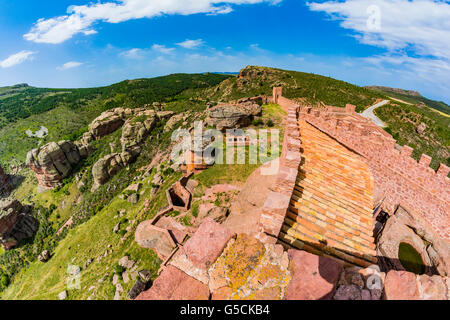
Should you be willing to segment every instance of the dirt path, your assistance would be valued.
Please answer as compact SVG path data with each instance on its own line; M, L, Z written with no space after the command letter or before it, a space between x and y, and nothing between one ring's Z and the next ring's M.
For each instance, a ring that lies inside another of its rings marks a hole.
M387 104L388 102L389 104L389 100L384 100L370 107L363 112L362 111L361 116L373 121L375 124L383 128L388 126L385 123L375 115L373 111L377 108Z

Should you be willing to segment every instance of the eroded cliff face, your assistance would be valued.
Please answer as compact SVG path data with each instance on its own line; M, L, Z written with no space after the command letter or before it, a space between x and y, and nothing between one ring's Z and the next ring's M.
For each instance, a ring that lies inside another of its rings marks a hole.
M17 199L6 199L0 200L0 245L7 251L20 244L20 242L28 238L32 237L38 228L38 221L30 214L31 208L27 206L23 206Z
M78 147L73 141L61 141L59 142L51 142L40 148L34 149L28 153L26 163L35 173L40 186L46 189L52 189L58 186L64 178L66 178L71 172L74 166L81 160L82 156Z
M132 109L126 108L117 108L104 112L89 125L89 130L78 140L74 142L70 141L51 142L39 148L32 150L28 153L26 163L35 173L41 188L46 189L53 189L59 186L64 178L68 177L76 165L92 151L91 142L102 138L122 128L122 135L121 140L122 152L108 155L98 161L93 167L94 187L104 184L112 176L125 166L134 161L141 152L140 145L159 121L172 117L174 113L170 111L158 111L141 108Z

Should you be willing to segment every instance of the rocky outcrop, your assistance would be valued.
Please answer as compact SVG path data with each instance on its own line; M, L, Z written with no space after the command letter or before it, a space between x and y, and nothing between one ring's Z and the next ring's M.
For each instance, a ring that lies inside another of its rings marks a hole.
M208 110L208 115L206 120L207 124L211 126L215 126L219 130L229 129L236 128L241 128L250 125L253 117L261 114L262 110L260 105L250 100L246 101L245 100L237 103L220 104Z
M97 140L115 131L123 125L125 121L124 119L125 115L125 109L121 108L116 108L115 110L109 110L104 112L92 122L89 126L89 133Z
M164 111L155 113L153 110L139 109L133 109L131 115L128 110L132 109L125 109L125 114L128 118L123 125L121 138L122 152L120 153L114 153L106 156L94 164L92 171L94 179L93 190L106 183L112 177L124 167L135 161L141 152L141 144L154 128L157 122L163 119L169 118L175 114L171 111Z
M89 125L89 131L83 134L81 138L75 142L69 141L51 142L39 148L33 150L28 153L26 163L35 173L40 186L45 189L52 189L58 187L63 179L70 175L74 166L78 164L81 159L87 157L91 150L91 142L112 133L123 126L121 141L122 147L122 152L111 154L99 160L93 168L94 180L94 188L106 182L123 167L134 161L141 151L140 145L154 127L158 120L170 118L175 113L171 111L157 111L140 108L133 109L117 108L116 109L105 111ZM0 171L0 189L2 176Z
M156 114L150 110L146 112L140 113L137 116L126 121L122 129L122 133L121 140L122 150L125 151L130 148L140 144L148 135L154 127L157 121Z
M31 208L27 206L23 206L17 199L5 199L0 201L0 243L5 250L9 250L18 245L24 240L33 236L38 228L38 221L30 214Z
M52 189L59 186L62 180L70 174L74 166L81 160L82 156L80 153L79 149L75 143L71 141L62 141L58 142L51 142L39 148L34 149L27 154L26 163L35 173L41 187L48 189Z

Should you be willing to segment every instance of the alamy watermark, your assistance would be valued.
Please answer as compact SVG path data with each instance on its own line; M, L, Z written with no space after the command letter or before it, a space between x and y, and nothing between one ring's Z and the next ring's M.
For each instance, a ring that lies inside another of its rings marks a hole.
M379 6L375 5L370 5L367 9L366 11L369 16L366 22L367 29L371 31L380 31L381 29L381 10Z
M191 132L185 129L179 129L174 131L171 138L173 142L178 142L172 150L171 157L172 162L178 164L193 165L204 164L211 165L215 163L220 164L269 164L262 168L262 175L272 175L278 173L280 152L280 133L278 129L261 129L257 130L253 129L229 129L224 132L214 129L205 129L202 121L196 121Z

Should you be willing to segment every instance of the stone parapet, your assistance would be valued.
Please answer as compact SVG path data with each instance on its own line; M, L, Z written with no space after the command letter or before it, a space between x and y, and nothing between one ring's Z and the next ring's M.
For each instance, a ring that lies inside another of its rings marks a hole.
M295 184L298 170L301 161L301 157L300 146L301 148L300 136L297 121L297 104L281 96L281 92L278 88L274 88L274 95L273 100L282 106L287 113L282 152L279 163L276 182L270 192L263 207L259 224L260 233L258 237L263 242L275 243L280 232L285 217L287 212Z
M308 106L297 105L295 101L282 97L280 89L274 90L274 97L283 108L288 110L296 106L299 117L323 132L332 137L348 148L364 157L370 168L374 177L375 188L374 195L374 204L382 203L381 208L392 215L399 205L423 217L441 237L450 241L450 219L449 215L450 201L450 180L448 176L450 169L447 165L441 164L436 171L429 167L432 158L423 154L418 162L410 156L414 150L406 145L399 149L394 138L385 131L355 112L355 107L349 104L344 108L328 107L323 110L318 110ZM288 120L287 129L290 124Z

